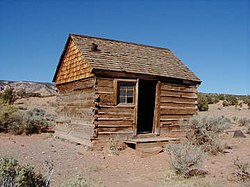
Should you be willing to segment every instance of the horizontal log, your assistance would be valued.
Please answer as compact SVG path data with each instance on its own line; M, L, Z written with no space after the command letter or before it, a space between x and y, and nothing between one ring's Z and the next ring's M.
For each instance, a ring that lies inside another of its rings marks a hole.
M97 87L103 87L101 86L106 87L113 87L113 79L109 78L103 78L97 77L96 82Z
M114 92L114 88L112 87L104 87L96 86L97 93L96 91L97 95L99 93L113 93Z
M162 114L194 114L196 111L196 109L183 109L179 108L181 109L161 109L160 112Z
M160 102L163 103L161 102L165 103L163 102L168 102L183 103L181 102L186 103L191 103L191 102L195 103L196 101L196 99L194 98L181 98L173 97L165 96L161 96Z
M130 132L98 132L98 135L118 135L119 137L119 134L127 134L128 136L131 135L129 136L133 135L133 131L128 131Z
M175 115L161 114L161 118L160 118L162 121L170 119L175 119L179 120L186 119L184 120L188 119L194 115L190 114L186 114L186 115L181 114Z
M195 106L195 105L191 107L188 106L188 107L181 106L183 107L176 106L178 107L166 106L160 106L161 111L162 110L167 109L179 110L180 109L188 109L189 110L196 109Z
M133 121L133 118L129 117L124 117L116 118L112 117L114 118L109 118L105 117L107 118L103 117L99 117L95 120L100 121L122 121L126 120Z
M176 107L182 108L183 107L193 107L193 108L197 105L193 102L190 103L186 102L185 103L181 102L177 103L179 102L175 103L177 102L162 102L160 106L160 108Z
M184 98L195 98L196 100L197 96L196 93L190 93L180 92L166 91L162 90L160 94L160 95L164 97L165 96L173 97Z
M125 127L111 128L99 128L99 126L96 130L99 132L97 133L102 132L131 132L132 131L132 127Z
M119 120L111 121L99 121L97 120L94 122L98 125L96 126L103 125L132 125L133 121L131 120L123 120L117 121Z
M101 128L132 128L132 125L99 125L96 127Z
M192 93L197 91L198 90L194 87L190 86L182 86L171 84L162 83L161 86L161 91L166 90L171 91L175 91L179 92L180 91L184 92L188 92Z

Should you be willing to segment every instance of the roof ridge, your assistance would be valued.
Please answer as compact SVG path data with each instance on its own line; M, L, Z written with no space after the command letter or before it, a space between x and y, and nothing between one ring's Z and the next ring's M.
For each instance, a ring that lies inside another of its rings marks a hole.
M75 36L79 37L88 38L99 39L108 41L119 42L123 43L136 45L145 47L149 47L157 49L161 49L171 51L170 49L162 47L155 46L143 44L136 43L132 42L128 42L120 40L110 39L100 37L96 37L84 35L76 34L71 33L71 34L68 35L71 36Z

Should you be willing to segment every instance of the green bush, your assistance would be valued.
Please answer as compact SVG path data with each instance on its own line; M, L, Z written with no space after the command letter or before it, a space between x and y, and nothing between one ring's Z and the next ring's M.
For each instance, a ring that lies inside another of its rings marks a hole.
M189 120L187 125L188 125L190 130L187 133L187 139L195 145L199 146L206 152L208 152L212 154L217 154L218 152L222 152L224 148L220 141L219 137L219 133L223 132L224 130L229 128L230 126L230 121L229 119L222 116L220 117L197 116L195 116Z
M187 143L177 144L167 145L166 150L170 155L170 163L171 165L175 170L177 174L186 174L190 169L194 167L198 167L202 162L204 156L204 152L203 151L200 147L196 146L189 142L185 142Z
M16 159L10 158L0 158L0 186L7 187L7 186L14 187L45 187L46 185L46 181L44 177L40 174L35 173L33 168L29 166L21 166Z
M227 95L225 99L226 99L226 100L229 104L230 105L236 105L237 107L238 103L238 98L232 95Z
M208 105L208 101L206 96L202 94L198 94L198 100L197 98L198 106L199 111L208 111L208 107L209 109Z
M13 104L16 99L15 93L13 88L6 88L8 89L4 90L5 91L1 94L0 95L1 102L7 104Z
M9 132L9 130L13 128L14 130L14 126L19 126L20 122L22 121L21 118L17 118L17 108L14 106L7 103L3 104L0 104L0 132ZM14 124L12 127L13 122Z

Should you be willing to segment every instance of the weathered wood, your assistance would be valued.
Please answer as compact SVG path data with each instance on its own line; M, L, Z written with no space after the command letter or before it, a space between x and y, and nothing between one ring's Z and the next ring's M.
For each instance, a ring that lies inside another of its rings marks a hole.
M181 98L173 97L167 96L169 97L163 96L165 97L161 96L161 101L160 99L161 103L165 102L169 102L182 103L191 103L191 102L195 103L196 99L194 98Z
M161 88L161 84L159 80L156 86L155 102L154 117L154 121L153 130L155 134L159 135L160 133L160 102Z
M113 84L113 94L114 92L113 96L114 104L116 106L118 103L118 84L117 79L114 79Z
M191 93L179 92L175 92L171 91L161 90L161 95L162 97L166 96L170 97L185 98L192 98L196 99L197 97L196 93Z
M192 93L196 92L196 87L192 86L187 86L177 85L165 83L166 84L162 84L161 89L161 90L165 91L163 90L169 91L178 92L182 91L180 92L188 92Z
M135 91L135 95L134 93L135 99L135 103L134 101L135 105L133 114L134 116L134 120L132 124L133 126L133 134L134 136L137 135L137 129L138 113L138 103L139 87L139 79L136 80Z
M160 107L161 109L168 108L176 107L180 108L187 107L191 107L193 108L197 105L193 102L190 103L184 102L185 103L181 102L177 103L179 102L175 103L177 102L162 102Z
M101 125L131 125L132 127L133 120L122 120L118 121L120 120L114 121L101 121L97 120L95 121L98 126Z
M77 47L73 40L70 40L67 48L61 60L62 60L61 65L56 77L55 81L57 85L60 84L73 81L78 80L89 77L94 76L91 72L92 70L89 65L80 52ZM79 68L77 67L81 67L81 69Z
M193 114L197 111L194 109L186 109L180 108L182 109L163 109L161 110L161 114Z

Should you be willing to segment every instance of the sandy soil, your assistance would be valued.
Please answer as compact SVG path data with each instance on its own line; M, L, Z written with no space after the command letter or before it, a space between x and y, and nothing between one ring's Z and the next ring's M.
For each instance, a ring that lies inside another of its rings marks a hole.
M0 134L0 156L11 156L17 159L23 164L29 164L42 173L46 174L45 160L53 162L54 166L54 172L51 181L51 186L57 186L64 183L74 176L81 175L85 176L92 183L96 186L108 186L112 187L119 186L123 187L127 186L131 187L144 186L198 186L239 187L250 186L250 183L245 183L237 182L232 173L235 171L233 160L238 156L242 161L250 163L250 135L246 134L246 138L232 138L234 129L241 129L245 132L244 128L233 123L232 129L223 135L222 140L233 148L227 150L227 153L221 154L215 156L207 155L202 168L208 171L208 175L204 178L200 179L180 180L175 177L171 172L169 164L169 157L167 153L163 153L145 158L141 158L136 151L130 148L121 151L119 155L115 155L106 149L102 151L88 151L86 147L74 144L54 138L52 134L46 134L27 136L16 136ZM209 112L203 112L199 115L223 115L227 117L232 117L237 116L238 118L246 117L250 118L250 110L244 108L239 110L234 107L219 108L219 105L211 105Z

